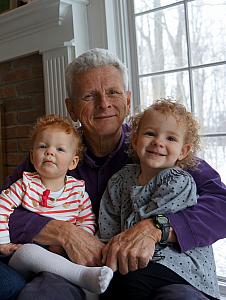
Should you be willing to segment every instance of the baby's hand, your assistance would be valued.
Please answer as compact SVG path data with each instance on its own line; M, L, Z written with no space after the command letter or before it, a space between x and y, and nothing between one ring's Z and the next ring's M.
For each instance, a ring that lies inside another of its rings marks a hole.
M9 255L16 251L20 246L19 244L8 243L6 244L0 244L0 254L7 255Z

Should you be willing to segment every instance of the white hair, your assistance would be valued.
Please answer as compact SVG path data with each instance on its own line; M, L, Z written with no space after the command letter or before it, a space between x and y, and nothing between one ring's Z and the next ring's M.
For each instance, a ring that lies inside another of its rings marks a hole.
M65 77L66 79L66 85L68 96L73 100L73 96L72 85L75 74L81 73L90 69L105 66L113 66L118 69L121 73L123 78L123 83L125 91L129 90L128 89L128 72L126 66L114 55L107 50L105 49L95 48L87 51L76 58L67 66L66 71Z

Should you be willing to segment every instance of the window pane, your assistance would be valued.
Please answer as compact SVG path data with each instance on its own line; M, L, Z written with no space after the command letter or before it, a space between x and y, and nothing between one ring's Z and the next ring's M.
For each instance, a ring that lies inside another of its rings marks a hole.
M137 42L138 60L139 74L145 74L153 72L173 69L187 66L187 53L185 33L185 22L183 5L178 5L178 6L139 16L136 17L136 26Z
M156 8L167 5L177 2L181 0L134 0L134 7L135 13L139 13L142 12Z
M225 23L226 11L226 0L199 0L197 1L193 1L188 3L189 11L189 23L191 43L191 50L192 64L197 65L209 63L224 60L226 60L226 27Z
M194 99L195 113L198 117L202 126L203 133L215 133L226 132L226 73L226 65L222 65L215 67L201 68L193 71L193 77Z
M226 257L225 253L226 245L226 239L222 239L213 244L214 254L216 264L217 274L217 275L222 277L226 277Z
M201 157L207 161L213 168L217 170L220 175L223 182L226 183L226 136L224 137L208 137L202 138L202 149L200 154L200 158ZM219 276L226 277L226 257L225 253L226 245L226 239L222 239L213 245L214 249L214 253L217 269L217 275Z
M155 100L161 98L165 98L169 97L180 101L186 105L189 110L190 110L189 86L188 81L188 72L177 72L175 73L156 76L146 77L140 79L140 92L141 98L142 108L144 108L151 104Z
M211 166L217 170L221 177L222 181L226 184L226 136L220 137L203 137L202 140L202 144L201 149L200 156L208 162Z

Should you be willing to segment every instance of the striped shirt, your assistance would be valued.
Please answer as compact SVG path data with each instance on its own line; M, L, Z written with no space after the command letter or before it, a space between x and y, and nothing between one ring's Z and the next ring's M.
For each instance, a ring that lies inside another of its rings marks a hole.
M10 243L8 223L10 215L14 210L17 207L21 205L28 210L43 216L47 216L54 219L66 221L69 221L91 233L94 234L95 230L95 216L92 210L91 202L88 194L85 190L85 184L83 180L78 180L70 176L66 176L64 189L61 195L57 198L53 198L50 193L46 201L46 205L43 205L43 195L45 195L47 190L41 181L40 176L36 173L24 172L23 177L10 186L7 190L2 191L0 195L0 244Z

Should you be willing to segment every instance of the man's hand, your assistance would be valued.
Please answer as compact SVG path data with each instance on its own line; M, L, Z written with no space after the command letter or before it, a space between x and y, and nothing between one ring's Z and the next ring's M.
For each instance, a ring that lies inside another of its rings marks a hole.
M6 243L8 244L1 244L0 247L0 254L7 255L9 255L16 251L20 246L20 244Z
M102 250L103 260L102 258L102 263L113 269L114 272L118 269L121 274L125 274L130 271L134 271L140 268L145 268L153 256L155 249L155 244L160 241L161 237L161 230L156 228L151 219L141 221L137 224L131 228L119 234L112 238L109 242Z
M101 250L104 245L103 243L99 241L96 237L82 229L69 222L61 221L57 220L53 220L48 223L34 239L34 241L41 244L50 245L58 245L63 247L71 261L82 265L91 266L97 266L101 265Z
M70 234L64 238L62 245L64 248L71 261L78 263L82 265L91 266L100 266L102 265L101 260L101 251L104 244L98 239L96 237L82 229L83 228L76 227L76 230L72 230Z

